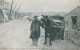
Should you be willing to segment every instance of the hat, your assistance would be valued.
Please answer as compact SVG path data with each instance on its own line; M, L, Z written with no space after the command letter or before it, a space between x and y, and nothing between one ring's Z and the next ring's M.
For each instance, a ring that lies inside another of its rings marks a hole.
M35 18L39 16L37 16L32 17Z

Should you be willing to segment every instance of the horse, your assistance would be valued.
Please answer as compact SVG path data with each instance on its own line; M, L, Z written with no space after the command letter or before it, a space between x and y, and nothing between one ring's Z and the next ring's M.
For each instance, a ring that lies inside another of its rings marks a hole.
M49 38L50 42L49 40L49 45L52 46L52 26L51 25L52 21L50 20L49 20L48 16L43 16L42 20L41 18L42 25L44 25L45 33L45 40L44 44L48 43L47 42L47 38Z

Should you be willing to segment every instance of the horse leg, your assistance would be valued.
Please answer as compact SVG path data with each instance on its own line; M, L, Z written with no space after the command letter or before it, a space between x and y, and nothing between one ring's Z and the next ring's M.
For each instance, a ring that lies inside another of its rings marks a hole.
M49 40L49 45L53 46L52 45L52 33L49 33L50 37L49 35L50 42Z
M47 39L48 35L47 31L45 31L45 40L44 44L48 43L47 42Z

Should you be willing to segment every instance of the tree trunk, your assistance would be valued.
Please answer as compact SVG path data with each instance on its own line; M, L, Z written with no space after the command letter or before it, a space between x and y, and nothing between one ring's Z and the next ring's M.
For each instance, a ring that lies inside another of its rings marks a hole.
M12 12L13 0L12 0L10 12L8 19L9 17L9 20L12 20Z

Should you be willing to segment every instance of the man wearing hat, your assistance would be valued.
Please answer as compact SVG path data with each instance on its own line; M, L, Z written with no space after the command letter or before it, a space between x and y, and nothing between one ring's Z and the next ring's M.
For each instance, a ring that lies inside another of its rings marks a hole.
M30 37L32 40L32 46L37 46L38 40L40 36L40 28L41 24L39 20L38 21L38 16L34 16L34 20L32 21L31 28L30 27L31 33Z

